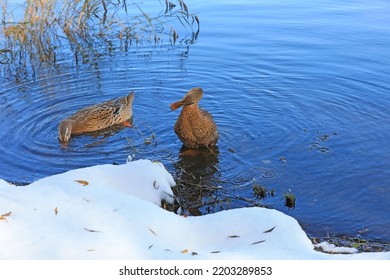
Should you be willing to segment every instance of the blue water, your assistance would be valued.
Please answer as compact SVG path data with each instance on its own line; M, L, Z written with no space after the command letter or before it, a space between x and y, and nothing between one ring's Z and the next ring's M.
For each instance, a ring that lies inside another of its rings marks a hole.
M305 1L301 0L279 1L251 0L239 1L189 1L185 4L200 18L200 31L194 43L182 36L174 45L168 43L131 46L126 52L121 46L87 64L77 65L70 59L59 60L57 69L40 67L35 78L15 81L2 72L2 88L0 92L0 178L12 181L26 182L75 168L104 163L123 163L128 155L162 161L177 179L192 173L192 181L215 187L215 191L195 191L194 197L178 198L193 201L192 213L206 213L231 208L251 206L253 181L275 191L275 197L266 199L261 203L294 216L311 236L339 235L358 236L372 240L390 241L390 85L390 1ZM180 157L181 143L173 132L173 125L179 113L170 111L169 104L179 99L192 87L203 87L204 95L200 105L212 114L220 130L219 153L214 156ZM135 91L133 127L73 138L67 147L60 146L57 139L57 123L81 107L126 94L130 89ZM290 191L297 197L296 209L284 207L283 194Z

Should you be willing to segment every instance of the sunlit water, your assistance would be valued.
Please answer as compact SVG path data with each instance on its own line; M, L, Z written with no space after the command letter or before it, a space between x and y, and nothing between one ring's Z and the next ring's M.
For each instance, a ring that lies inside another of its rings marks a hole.
M248 0L243 1L186 1L192 12L197 12L201 23L199 37L193 45L185 43L133 46L126 52L119 48L98 58L92 63L77 66L71 61L60 61L57 70L40 68L34 80L15 81L3 79L0 95L0 178L15 182L30 182L43 177L76 168L105 163L124 163L128 155L162 161L176 178L192 173L194 185L198 181L215 189L194 194L193 201L200 200L205 206L194 205L193 213L203 213L251 205L254 198L252 187L254 182L275 191L275 196L260 202L294 216L311 236L339 235L358 236L373 240L390 241L390 108L390 1L270 1ZM179 113L170 111L169 104L179 99L192 87L202 87L205 93L200 105L212 113L220 131L217 155L184 157L179 156L182 145L173 132L173 125ZM131 90L135 90L133 128L120 127L99 133L74 137L68 146L61 146L57 139L57 126L60 120L84 106L127 94ZM283 194L290 191L297 197L296 208L292 210L284 207Z

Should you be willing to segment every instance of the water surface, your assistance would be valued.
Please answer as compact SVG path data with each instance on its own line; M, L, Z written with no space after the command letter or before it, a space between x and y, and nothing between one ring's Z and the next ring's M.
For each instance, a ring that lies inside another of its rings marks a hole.
M196 40L179 40L173 45L168 43L132 46L126 51L119 47L83 65L75 65L72 59L59 61L56 69L40 67L34 79L14 81L2 73L2 88L0 94L0 177L9 181L30 182L43 177L76 168L105 163L123 163L129 154L135 159L146 158L162 161L177 180L185 178L195 186L181 200L193 215L253 205L254 197L252 189L254 182L275 191L275 196L258 202L294 216L311 236L343 235L390 242L390 149L388 144L390 137L390 67L390 3L386 1L269 1L247 0L237 1L186 1L188 7L200 17L200 31ZM192 87L203 87L204 95L200 105L212 113L221 133L217 152L189 157L180 156L181 144L173 132L173 125L179 113L170 111L169 104L179 99ZM131 90L135 91L133 128L117 128L73 138L68 146L61 146L56 138L58 121L84 106L127 94ZM284 207L283 194L291 191L297 197L296 209ZM202 184L210 188L204 189L196 186Z

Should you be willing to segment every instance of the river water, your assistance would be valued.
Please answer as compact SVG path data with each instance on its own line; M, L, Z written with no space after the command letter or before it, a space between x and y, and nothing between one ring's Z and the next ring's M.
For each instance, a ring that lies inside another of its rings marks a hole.
M180 199L192 214L204 214L230 208L252 206L255 200L252 185L259 184L274 192L274 196L257 202L289 214L297 219L310 236L337 235L390 242L390 66L390 2L384 0L372 1L307 1L299 0L277 1L254 0L234 1L187 1L186 3L192 13L196 13L200 21L200 32L194 36L193 30L188 30L188 36L180 34L175 44L166 43L133 45L125 50L119 47L81 65L69 59L59 60L56 68L40 67L33 79L11 79L2 72L0 98L0 178L15 182L27 183L43 177L76 168L105 163L124 163L129 154L135 159L144 158L161 161L176 178L191 181L196 191ZM179 112L170 111L169 104L181 98L192 87L202 87L205 93L199 105L214 116L220 132L217 153L204 155L180 156L182 146L172 129ZM76 137L65 147L57 141L57 126L59 121L82 107L126 94L131 90L135 90L133 128L118 128ZM289 192L296 196L296 205L293 210L284 205L283 195ZM201 184L209 188L198 188Z

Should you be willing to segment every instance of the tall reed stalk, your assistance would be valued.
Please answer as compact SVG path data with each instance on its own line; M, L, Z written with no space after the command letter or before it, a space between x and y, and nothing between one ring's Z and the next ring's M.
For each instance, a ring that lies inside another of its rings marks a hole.
M83 62L85 57L92 54L105 47L112 47L113 42L124 42L128 44L138 44L142 43L153 44L161 44L165 43L176 44L179 36L174 23L179 22L186 32L191 34L189 41L195 40L199 30L199 21L197 16L189 13L187 5L182 0L178 0L174 3L167 0L162 5L165 10L154 16L148 14L138 5L128 3L124 0L26 0L22 7L23 11L21 18L15 18L14 11L10 10L8 0L0 0L2 12L0 30L0 64L8 65L11 71L28 71L29 66L33 70L38 65L45 63L51 64L56 63L57 57L67 51L73 53L77 63ZM137 14L130 16L129 7Z

